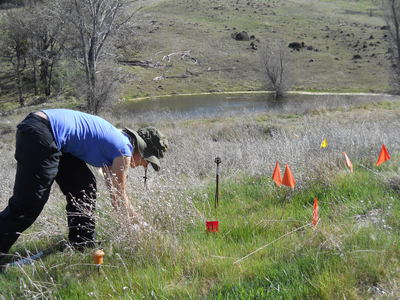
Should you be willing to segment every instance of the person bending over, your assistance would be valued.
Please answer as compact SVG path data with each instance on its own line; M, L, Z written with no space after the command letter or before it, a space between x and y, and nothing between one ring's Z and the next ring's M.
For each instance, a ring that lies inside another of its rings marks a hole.
M86 164L96 167L101 167L110 193L113 207L132 221L138 223L140 218L131 207L126 192L127 173L129 167L134 168L140 166L147 168L149 163L156 171L160 171L160 161L168 147L168 140L155 127L146 127L135 131L128 128L120 130L100 117L77 111L66 109L49 109L29 114L22 122L17 125L15 158L17 162L17 168L13 193L6 208L0 212L0 254L6 254L22 232L32 225L41 212L48 199L52 183L56 181L67 200L67 221L69 229L68 239L71 245L79 249L90 246L94 246L95 225L94 214L97 186L95 177Z

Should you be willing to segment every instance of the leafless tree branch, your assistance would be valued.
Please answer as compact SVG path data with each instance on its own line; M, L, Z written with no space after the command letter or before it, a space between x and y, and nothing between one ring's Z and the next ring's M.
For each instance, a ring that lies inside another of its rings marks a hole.
M289 89L291 84L290 79L290 61L289 52L287 46L285 42L280 40L267 40L262 46L259 51L262 67L263 78L266 84L267 88L275 92L275 98L278 99L284 96L285 92Z

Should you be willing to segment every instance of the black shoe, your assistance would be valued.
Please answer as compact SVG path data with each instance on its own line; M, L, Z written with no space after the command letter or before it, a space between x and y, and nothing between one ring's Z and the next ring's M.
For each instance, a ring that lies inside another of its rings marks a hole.
M0 275L2 272L3 274L6 269L7 263L8 263L10 259L5 255L4 254L0 254Z

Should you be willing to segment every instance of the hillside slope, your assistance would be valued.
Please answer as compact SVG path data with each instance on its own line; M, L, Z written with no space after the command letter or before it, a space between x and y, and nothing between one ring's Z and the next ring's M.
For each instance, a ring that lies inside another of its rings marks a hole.
M294 42L305 45L299 51L293 50L291 56L293 67L294 89L320 90L373 91L383 91L388 89L388 41L381 10L373 1L307 0L229 0L217 1L213 0L201 1L174 0L155 2L139 11L138 24L142 24L139 31L145 47L134 59L161 63L163 68L126 67L137 75L138 81L126 87L125 96L152 95L187 92L222 91L263 89L263 83L260 70L259 51L251 48L258 48L262 42L268 39L284 39L288 44ZM166 55L179 51L189 51L191 56L198 60L198 64L194 64L190 59L182 59L174 55L169 63L161 59ZM248 42L235 40L231 35L245 30L251 38ZM155 81L155 77L165 75L167 79Z
M143 2L135 14L137 32L132 32L132 36L140 41L139 51L130 53L120 62L122 67L135 76L124 84L122 94L124 98L186 93L226 91L260 90L265 89L259 57L260 47L267 39L283 39L287 45L294 43L304 46L297 50L291 50L290 57L292 64L293 90L364 92L389 92L388 75L389 55L388 33L385 27L382 10L374 0L345 1L341 0L211 0L194 1L184 0L156 0ZM4 58L1 62L0 83L0 110L9 110L17 106L17 93L11 65ZM60 89L67 93L71 90L68 84L68 76L75 76L70 70L64 70L59 80ZM28 104L33 102L32 88L29 82L30 71L26 70L26 96ZM250 37L248 41L235 40L232 36L244 30ZM179 55L182 51L188 55L183 58ZM164 57L176 53L170 56L170 61ZM65 93L62 98L69 97Z

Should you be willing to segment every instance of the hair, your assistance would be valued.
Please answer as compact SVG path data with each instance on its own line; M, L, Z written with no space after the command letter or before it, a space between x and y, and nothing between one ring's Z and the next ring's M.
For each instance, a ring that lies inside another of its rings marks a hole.
M138 151L137 143L136 138L134 135L130 134L130 132L125 129L123 129L122 132L125 133L128 138L134 149L133 153L132 154L133 157L134 153Z

